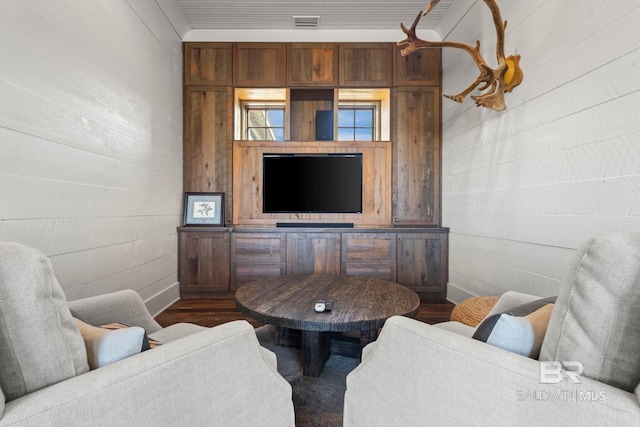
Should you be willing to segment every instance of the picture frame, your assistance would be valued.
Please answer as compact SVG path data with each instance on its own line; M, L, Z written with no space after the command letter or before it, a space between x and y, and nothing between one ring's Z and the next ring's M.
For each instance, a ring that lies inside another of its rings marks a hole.
M186 192L184 196L184 205L183 222L184 226L224 226L224 193L220 192Z

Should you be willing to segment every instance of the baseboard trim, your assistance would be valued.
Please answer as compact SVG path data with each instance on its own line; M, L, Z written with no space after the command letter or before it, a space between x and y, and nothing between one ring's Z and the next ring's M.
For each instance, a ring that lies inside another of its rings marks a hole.
M478 295L472 294L456 285L454 283L448 282L447 287L447 295L446 299L450 302L456 305L465 300L474 297Z
M151 315L155 317L171 305L180 299L180 285L178 281L168 288L148 299L145 303L146 306Z

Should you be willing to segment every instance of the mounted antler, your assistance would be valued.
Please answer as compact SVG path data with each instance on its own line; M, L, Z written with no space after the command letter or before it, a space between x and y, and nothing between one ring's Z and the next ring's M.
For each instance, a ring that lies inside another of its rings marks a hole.
M497 34L496 51L498 66L494 69L487 64L480 52L480 42L476 41L475 47L467 43L461 42L435 42L419 39L416 34L416 28L422 16L427 15L441 0L433 0L419 13L409 30L401 23L401 27L407 38L396 43L400 46L407 46L400 52L404 56L408 55L416 50L424 48L433 48L450 47L465 50L476 64L480 73L476 80L460 93L455 95L443 95L447 98L460 103L476 88L481 91L488 90L488 92L478 96L471 96L477 105L500 111L505 109L504 93L510 91L522 82L523 73L519 66L520 55L513 55L505 58L504 49L504 36L507 22L502 20L500 10L495 0L483 0L491 10Z

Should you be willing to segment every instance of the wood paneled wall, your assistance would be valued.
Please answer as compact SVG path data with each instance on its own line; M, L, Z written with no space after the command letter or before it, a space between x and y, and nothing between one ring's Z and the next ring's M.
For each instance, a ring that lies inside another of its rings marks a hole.
M51 258L57 276L70 300L127 288L137 289L146 301L173 288L177 294L177 251L176 228L181 222L182 174L182 64L181 41L156 3L143 0L94 0L90 2L36 0L3 2L0 17L0 201L0 239L22 242L40 249Z
M556 294L569 259L580 242L595 234L610 231L640 231L640 110L639 33L640 9L635 2L612 2L603 7L593 1L569 0L562 2L501 0L502 17L509 22L505 46L507 54L520 52L525 76L522 85L506 96L507 110L501 113L476 108L471 101L460 105L443 99L443 225L450 228L450 271L449 296L455 301L472 294L497 294L510 289L542 295ZM495 32L486 6L479 0L460 23L436 30L448 40L479 41L489 58L495 42ZM452 49L443 49L443 93L457 93L476 77L477 71L466 55Z

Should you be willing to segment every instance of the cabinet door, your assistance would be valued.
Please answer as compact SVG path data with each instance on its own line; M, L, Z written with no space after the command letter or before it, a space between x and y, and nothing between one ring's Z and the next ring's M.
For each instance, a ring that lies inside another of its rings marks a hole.
M337 86L338 82L338 45L330 43L290 43L287 50L288 70L287 74L288 85L293 86Z
M394 144L393 167L393 189L392 200L394 225L440 225L440 172L440 92L438 88L395 88L395 111L393 123Z
M184 81L185 85L219 85L228 86L232 85L232 43L184 43Z
M286 43L236 43L233 45L234 75L234 86L239 87L282 87L286 85Z
M441 300L446 298L446 289L448 278L448 233L398 233L397 242L397 283L404 285L418 293L424 298Z
M211 232L205 231L201 232L179 231L179 279L181 287L181 296L183 297L229 291L230 287L229 274L229 232Z
M340 274L340 257L341 237L339 233L291 233L287 235L287 274Z
M183 187L185 192L225 192L225 222L230 224L232 215L232 116L233 100L231 88L219 87L198 87L194 86L186 88L185 99L185 111L183 172L184 180Z
M441 76L441 49L435 48L419 49L406 56L401 55L402 48L396 45L394 48L394 86L440 86Z
M266 277L277 277L285 274L286 239L284 234L270 233L250 233L232 232L231 249L231 284L232 290L235 290L243 284Z
M393 70L392 61L393 44L389 43L344 43L340 45L340 55L339 82L340 86L355 87L390 87L392 84L392 74Z
M343 233L342 238L342 257L341 274L367 276L374 277L395 282L396 278L396 238L395 234L383 233Z

